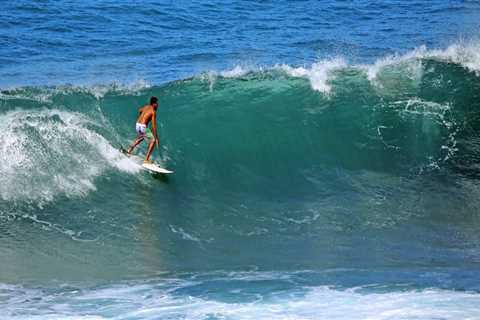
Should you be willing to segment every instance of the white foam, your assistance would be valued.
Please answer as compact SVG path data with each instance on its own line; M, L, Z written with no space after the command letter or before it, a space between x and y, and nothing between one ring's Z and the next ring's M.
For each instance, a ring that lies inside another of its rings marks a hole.
M466 43L460 43L454 44L450 46L444 50L433 50L427 53L426 57L437 58L459 64L471 71L476 72L477 75L480 75L480 43L476 42L470 42Z
M243 66L236 66L232 69L226 70L221 71L211 70L200 75L199 79L208 82L209 86L209 92L213 91L213 88L216 82L218 77L229 78L236 78L241 77L245 75L250 72L254 71L254 69L242 67ZM260 70L255 70L258 71Z
M313 89L327 94L331 92L331 87L328 82L333 79L334 75L334 71L347 67L347 62L342 58L338 57L330 60L322 60L313 64L309 69L302 67L295 68L285 65L279 67L284 70L288 74L294 77L305 77L309 79Z
M312 64L310 68L302 67L293 67L285 64L274 66L272 70L280 70L293 77L300 77L309 79L313 89L325 93L330 93L331 87L328 83L328 81L334 78L334 71L347 67L347 64L344 59L340 57L337 57L332 59L322 60ZM238 78L244 76L249 73L253 72L258 73L270 70L262 67L246 67L237 65L232 69L221 71L210 71L201 75L200 79L209 82L211 91L218 77L231 78Z
M421 59L433 59L458 64L471 71L476 72L479 76L480 68L480 44L475 42L471 42L467 43L459 43L451 45L445 49L438 49L428 50L426 46L421 46L413 50L401 55L395 54L379 59L372 65L358 66L366 70L369 80L374 80L377 76L385 67L404 64L408 64L417 70L421 65L419 63Z
M327 320L394 320L417 319L428 320L441 319L445 320L462 319L476 320L480 318L480 294L476 293L434 289L400 291L380 293L366 292L363 288L339 290L325 286L284 290L264 294L247 292L242 292L242 286L235 289L229 288L227 294L238 293L239 302L224 302L213 298L188 295L188 287L192 285L197 288L202 282L190 283L174 280L173 287L155 284L125 284L89 290L70 290L61 294L48 295L44 290L27 289L10 286L0 287L0 295L4 302L3 319L101 319L105 318L126 319L237 319L241 320L264 319ZM246 301L240 302L246 295L250 296ZM174 291L181 288L184 294ZM222 290L220 285L217 292Z
M421 46L403 55L390 55L377 60L375 62L373 65L360 65L357 67L366 71L369 80L371 81L375 80L379 72L383 70L385 67L390 66L402 64L408 62L414 62L413 67L416 72L420 66L416 60L417 59L424 57L427 50L425 46Z
M398 54L390 55L377 59L373 64L353 65L349 65L343 58L339 57L331 59L321 60L313 64L309 67L294 67L287 65L282 65L279 67L293 77L304 77L309 79L313 89L327 94L331 92L331 85L328 83L336 76L334 71L346 68L350 68L365 72L369 80L375 85L381 84L377 80L378 75L387 68L391 67L395 69L402 77L406 77L412 80L420 80L424 71L421 59L431 59L459 64L463 67L480 75L480 44L475 42L469 43L460 43L454 44L445 49L436 49L430 50L425 46L421 46L403 54Z
M63 195L68 197L83 196L96 189L94 179L108 168L114 168L128 172L137 172L141 170L133 163L129 163L121 153L111 146L107 140L93 129L97 125L92 120L78 113L58 110L26 110L19 109L0 115L0 174L0 199L7 201L23 201L35 203L41 206L45 202L51 201L58 195Z
M220 75L226 78L234 78L243 76L249 72L250 70L246 68L244 68L240 66L235 66L233 69L220 72Z

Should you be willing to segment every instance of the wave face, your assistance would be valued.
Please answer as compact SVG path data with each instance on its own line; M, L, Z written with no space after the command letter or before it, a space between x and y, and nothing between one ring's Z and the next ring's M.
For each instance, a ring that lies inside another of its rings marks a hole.
M288 182L310 185L312 177L336 170L355 172L364 171L401 176L414 177L425 171L468 169L465 163L476 151L472 144L475 139L475 117L479 84L474 61L456 62L457 54L447 60L440 53L415 51L405 56L381 60L371 66L350 66L338 59L321 61L310 69L281 66L261 71L251 71L238 68L222 73L206 73L194 78L173 82L161 87L152 87L142 83L129 87L114 85L90 87L28 87L2 91L2 174L4 185L14 186L2 189L1 197L5 200L52 200L56 194L70 196L81 195L95 189L93 180L108 168L135 173L139 171L115 151L120 144L127 145L135 134L132 128L137 108L153 94L161 97L160 118L163 159L176 169L175 183L190 188L208 183L208 187L226 187L244 191L247 184L256 187L263 185L273 191ZM39 186L27 185L30 178L38 179Z
M480 263L479 210L480 191L478 184L480 83L474 55L458 55L458 47L439 52L420 49L406 55L383 59L372 65L350 65L340 59L320 61L307 69L281 65L265 70L246 70L239 67L222 73L211 72L156 87L143 83L132 85L25 87L0 92L0 238L0 261L9 261L0 270L0 282L0 296L11 319L23 318L16 306L20 298L28 302L28 317L103 319L122 312L132 318L165 317L194 319L231 317L248 319L255 314L267 318L284 317L316 319L319 299L335 306L355 301L342 317L337 308L322 310L327 318L350 319L371 317L400 319L405 314L426 319L475 317L480 285L472 270ZM154 157L176 172L167 178L150 176L118 151L119 145L127 146L135 136L134 124L138 108L153 95L160 97L159 122L161 149ZM62 287L50 283L52 279L71 284ZM372 298L379 303L370 309L365 306Z

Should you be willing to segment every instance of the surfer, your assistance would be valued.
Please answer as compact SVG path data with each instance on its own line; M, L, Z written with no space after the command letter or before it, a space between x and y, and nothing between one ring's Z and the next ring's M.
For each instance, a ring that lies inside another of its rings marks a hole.
M142 142L145 138L149 138L150 142L144 163L152 163L150 157L156 143L158 149L159 147L159 141L157 133L156 118L156 113L158 106L158 97L150 97L150 103L144 106L139 109L139 115L136 122L136 127L137 137L128 149L127 152L130 155L136 146ZM148 129L148 125L151 120L152 126L152 130Z

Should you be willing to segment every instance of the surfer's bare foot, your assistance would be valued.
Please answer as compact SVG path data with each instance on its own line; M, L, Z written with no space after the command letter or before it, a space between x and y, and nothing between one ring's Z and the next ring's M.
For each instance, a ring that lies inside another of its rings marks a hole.
M153 163L152 160L148 159L145 159L143 163L146 164L152 164Z

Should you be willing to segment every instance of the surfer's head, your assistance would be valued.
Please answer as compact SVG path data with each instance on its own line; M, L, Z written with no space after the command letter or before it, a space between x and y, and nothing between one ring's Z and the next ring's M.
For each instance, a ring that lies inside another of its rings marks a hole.
M158 106L158 98L154 96L153 95L150 99L150 105L152 105L156 110Z

